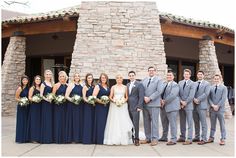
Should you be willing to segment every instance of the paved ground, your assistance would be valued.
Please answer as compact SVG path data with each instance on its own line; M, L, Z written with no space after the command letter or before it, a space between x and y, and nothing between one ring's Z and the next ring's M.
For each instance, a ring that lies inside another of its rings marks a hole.
M211 144L207 144L203 146L200 146L195 143L193 145L185 146L178 144L174 146L168 146L164 143L159 143L157 146L153 147L147 144L137 147L133 145L125 146L117 146L95 145L71 144L60 145L54 144L34 144L30 143L24 144L17 144L14 142L15 136L15 117L2 117L2 156L234 156L235 140L234 122L234 118L227 120L226 119L227 138L226 145L222 146L218 145L220 130L218 125L216 136L216 142Z

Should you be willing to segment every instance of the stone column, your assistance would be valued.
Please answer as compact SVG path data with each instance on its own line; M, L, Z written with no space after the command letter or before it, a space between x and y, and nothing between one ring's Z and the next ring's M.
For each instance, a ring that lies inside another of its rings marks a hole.
M133 70L137 72L137 78L142 79L147 76L147 68L150 66L155 66L159 75L164 78L167 70L166 59L164 49L163 37L159 19L159 13L156 7L156 2L120 2L114 1L110 2L98 1L94 2L82 2L80 8L80 15L78 21L78 28L72 56L71 66L69 76L71 77L75 71L79 72L84 79L85 74L89 72L93 73L94 77L97 79L102 71L108 74L110 79L114 79L118 73L122 74L126 79L128 75L128 71Z
M16 36L14 37L10 37L10 41L7 48L4 59L2 67L2 114L5 115L10 115L15 114L16 105L15 96L15 92L17 88L17 86L20 82L20 78L25 72L25 61L26 57L25 52L26 47L25 49L26 42L25 37Z
M219 68L216 52L214 44L214 41L210 40L202 40L200 41L199 42L199 70L200 70L204 71L205 75L205 79L211 83L212 85L213 81L213 76L216 74L221 74L221 72ZM225 104L225 116L226 118L230 118L232 117L232 113L228 102L228 99Z

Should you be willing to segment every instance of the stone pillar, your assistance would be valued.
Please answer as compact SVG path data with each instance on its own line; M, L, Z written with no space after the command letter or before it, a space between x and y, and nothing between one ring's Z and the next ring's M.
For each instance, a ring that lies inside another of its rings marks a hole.
M108 74L110 79L114 79L118 73L122 74L126 79L128 75L128 71L133 70L137 72L137 78L141 79L147 76L147 68L150 66L156 66L158 74L164 78L167 70L166 59L164 49L163 37L160 24L158 11L155 2L119 2L115 1L111 2L98 1L94 2L82 2L80 8L80 15L78 21L78 28L72 56L71 66L69 76L71 77L75 71L79 72L84 77L86 73L91 72L97 79L102 71Z
M212 85L213 81L213 76L216 74L221 74L221 72L219 68L216 52L214 44L214 41L210 40L203 40L199 41L199 70L203 70L205 74L205 79L211 83ZM230 118L232 117L232 113L228 102L228 99L225 104L225 116L226 118Z
M10 115L15 114L16 105L15 96L15 92L17 88L17 86L20 82L20 78L25 72L25 61L26 57L25 52L25 48L26 42L24 37L14 36L16 37L11 37L5 55L2 67L2 114L5 115Z

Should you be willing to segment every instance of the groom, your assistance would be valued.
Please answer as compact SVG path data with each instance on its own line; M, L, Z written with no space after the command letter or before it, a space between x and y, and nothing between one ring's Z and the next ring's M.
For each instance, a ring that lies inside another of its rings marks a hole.
M133 141L134 139L134 144L137 146L139 146L139 120L140 116L139 114L143 107L144 99L143 101L144 95L144 88L142 84L136 80L136 75L134 71L130 71L128 74L130 82L127 84L128 92L128 101L129 113L134 126L135 134Z

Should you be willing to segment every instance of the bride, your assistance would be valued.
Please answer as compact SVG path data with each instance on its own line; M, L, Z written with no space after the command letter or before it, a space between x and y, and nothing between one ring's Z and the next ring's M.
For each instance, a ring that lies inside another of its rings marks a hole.
M121 75L117 75L116 78L116 85L112 86L110 96L111 103L110 104L105 130L104 139L104 144L111 145L125 145L132 144L132 129L133 125L129 115L127 102L128 98L128 94L126 86L122 84L123 80L123 78Z

